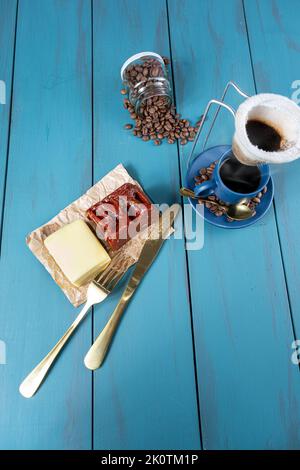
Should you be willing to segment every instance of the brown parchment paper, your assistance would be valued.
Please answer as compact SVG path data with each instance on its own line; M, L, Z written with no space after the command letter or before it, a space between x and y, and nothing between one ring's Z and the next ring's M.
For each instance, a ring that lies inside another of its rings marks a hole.
M31 251L44 266L72 304L76 307L86 301L87 286L77 287L71 284L49 253L44 244L45 238L63 226L78 219L82 219L92 225L86 218L86 210L99 201L114 191L125 183L131 183L136 184L141 187L140 184L131 177L122 164L121 163L88 190L85 194L65 208L47 223L36 229L26 237L26 242ZM115 253L109 252L112 259L111 263L107 269L116 269L119 271L125 271L136 262L139 256L145 242L145 234L141 233L128 242ZM152 231L158 228L153 225L150 229L150 237Z

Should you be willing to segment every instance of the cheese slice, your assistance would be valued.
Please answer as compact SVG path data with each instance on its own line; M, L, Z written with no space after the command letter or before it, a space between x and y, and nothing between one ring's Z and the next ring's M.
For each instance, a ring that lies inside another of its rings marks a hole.
M110 258L103 246L87 225L83 220L76 220L58 230L45 239L44 243L49 252L70 282L79 287L91 281L99 273L107 267L110 262Z

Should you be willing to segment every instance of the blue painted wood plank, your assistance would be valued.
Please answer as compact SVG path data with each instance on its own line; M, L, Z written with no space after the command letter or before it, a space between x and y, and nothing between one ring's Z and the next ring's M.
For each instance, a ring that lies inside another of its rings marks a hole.
M51 0L23 0L19 5L11 137L0 271L1 292L0 336L7 345L7 365L1 365L0 384L0 447L12 449L82 449L91 447L91 373L84 368L82 358L91 341L91 319L87 320L67 347L40 390L34 398L27 400L18 393L18 386L24 377L50 349L65 330L75 316L76 312L41 265L37 261L25 245L26 234L53 216L62 208L76 198L90 186L92 173L91 146L91 17L90 2L82 0L55 1Z
M190 317L186 275L186 266L183 240L166 242L158 258L147 274L128 309L120 327L107 359L102 368L94 373L94 444L96 449L177 449L198 448L200 444L198 424ZM169 55L166 7L165 1L156 0L149 2L114 0L109 1L94 1L94 107L95 117L94 136L95 156L94 171L96 180L121 161L131 174L138 179L155 202L178 202L179 173L176 147L165 144L158 148L151 143L138 140L122 128L128 120L128 113L123 109L121 96L120 67L125 59L137 52L150 50ZM95 323L94 334L98 333L111 313L121 290L109 300L95 309Z
M300 105L300 46L299 23L299 2L291 0L289 2L268 0L263 2L245 2L251 48L253 52L253 68L258 92L273 92L282 94L293 99ZM273 166L272 171L274 175L276 187L275 201L278 227L284 260L291 305L297 338L300 338L300 298L299 294L300 280L300 249L299 244L300 220L298 213L300 201L299 182L300 161L299 160L286 165Z
M203 447L210 449L240 449L299 448L300 442L299 430L300 418L300 385L298 368L292 365L290 358L293 333L273 208L266 217L256 225L243 230L227 231L206 225L204 249L188 253L198 374ZM251 65L242 2L231 0L224 2L219 0L209 1L173 0L169 3L171 36L178 111L191 118L198 115L211 97L219 97L228 79L234 80L248 93L254 93ZM233 130L232 118L224 112L209 144L230 143ZM190 149L184 148L180 154L183 178L186 170L185 166Z
M2 219L2 213L4 192L6 172L7 154L7 149L9 129L10 114L12 81L13 61L15 36L16 18L17 0L0 0L0 48L1 52L0 57L0 222ZM0 223L0 232L1 230L1 222Z

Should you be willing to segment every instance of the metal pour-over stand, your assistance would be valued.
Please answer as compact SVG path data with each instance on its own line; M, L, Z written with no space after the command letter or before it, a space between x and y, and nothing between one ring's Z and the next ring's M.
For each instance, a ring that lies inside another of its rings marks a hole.
M189 167L191 159L193 155L205 122L210 109L213 104L217 104L218 106L209 129L202 148L202 152L205 150L207 143L215 124L217 118L221 108L222 107L228 110L232 115L235 118L236 111L229 105L223 102L230 87L234 88L240 96L247 98L251 97L241 90L233 81L229 81L226 86L224 90L222 95L221 100L211 99L208 103L205 110L200 126L195 138L191 152L188 159L187 166Z
M211 99L206 106L200 126L195 138L187 163L186 188L193 189L195 185L194 177L198 175L199 168L208 167L210 163L219 159L226 152L231 151L231 145L220 145L206 149L208 141L219 113L222 107L228 110L235 119L236 112L233 107L224 102L226 96L229 88L233 88L238 94L244 98L249 98L250 96L240 89L238 85L232 81L229 81L224 89L222 96L220 100L215 99ZM224 216L219 218L212 214L205 208L204 217L209 223L225 228L242 228L257 222L268 210L272 202L274 192L272 178L270 178L268 185L268 190L261 202L259 206L259 210L255 217L241 221L235 221L231 223L226 222ZM203 129L208 114L212 105L217 105L217 109L214 115L203 144L201 152L197 157L194 157L194 152ZM200 216L203 216L203 213L197 209L197 201L189 198L189 202Z

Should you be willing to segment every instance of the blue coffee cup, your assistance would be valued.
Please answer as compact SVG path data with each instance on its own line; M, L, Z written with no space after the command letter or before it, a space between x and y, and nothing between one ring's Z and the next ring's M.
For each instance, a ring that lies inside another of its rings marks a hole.
M269 165L265 164L260 164L253 166L244 165L237 161L233 154L231 148L221 156L221 157L217 163L213 172L211 179L195 186L194 191L195 195L199 197L207 197L210 195L216 195L221 200L230 204L234 204L245 198L251 198L256 196L267 184L270 178ZM236 189L242 186L236 181L234 181L234 175L229 187L229 181L224 180L224 174L222 180L222 166L229 160L235 164L238 169L240 168L243 172L243 177L245 185L241 187L244 189L251 187L251 191L243 192ZM252 185L247 183L250 183L253 179L257 184Z

